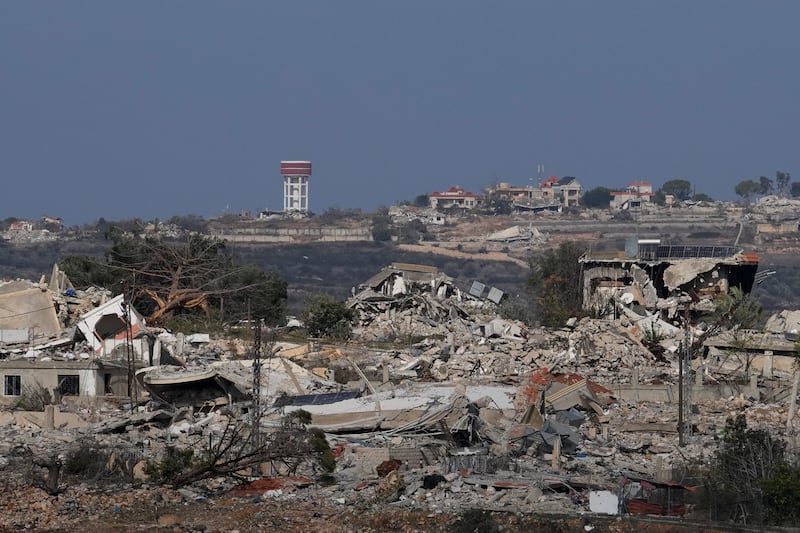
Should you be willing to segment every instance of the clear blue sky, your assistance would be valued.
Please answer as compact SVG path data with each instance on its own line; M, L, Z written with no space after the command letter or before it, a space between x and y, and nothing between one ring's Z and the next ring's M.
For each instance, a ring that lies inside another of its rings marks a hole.
M496 179L525 185L543 163L546 175L576 176L585 187L622 187L633 180L689 179L699 192L731 199L736 182L783 170L800 180L800 67L800 1L740 1L436 1L117 1L33 2L8 0L0 3L0 217L61 216L69 226L106 218L166 218L174 214L218 215L222 212L282 208L280 159L312 159L311 209L319 214L329 207L372 209L458 184L477 193Z

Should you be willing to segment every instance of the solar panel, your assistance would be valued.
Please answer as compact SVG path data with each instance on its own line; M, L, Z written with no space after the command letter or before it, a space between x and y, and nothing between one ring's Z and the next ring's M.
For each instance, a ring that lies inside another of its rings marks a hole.
M283 396L277 397L272 407L298 406L309 405L322 405L334 403L341 401L358 397L360 393L357 391L345 391L347 392L328 393L307 395Z
M699 258L723 258L733 256L736 252L736 248L729 246L687 245L667 245L641 244L639 248L639 257L644 260L680 259Z

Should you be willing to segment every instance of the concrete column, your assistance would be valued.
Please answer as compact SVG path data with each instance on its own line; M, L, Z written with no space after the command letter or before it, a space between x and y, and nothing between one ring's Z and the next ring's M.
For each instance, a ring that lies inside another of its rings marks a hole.
M183 353L185 348L185 336L182 332L176 333L176 355L180 357Z
M51 430L55 428L54 422L55 406L51 405L46 405L44 412L44 421L45 429L49 429Z
M773 365L774 355L772 351L769 350L764 352L763 361L763 368L762 375L767 378L773 377Z

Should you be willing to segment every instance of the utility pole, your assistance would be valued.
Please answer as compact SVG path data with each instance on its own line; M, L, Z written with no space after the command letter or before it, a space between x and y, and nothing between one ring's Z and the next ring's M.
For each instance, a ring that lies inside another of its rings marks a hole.
M262 363L261 352L261 321L257 319L254 331L253 373L252 402L252 436L254 448L258 448L261 444L260 424L261 416L261 367Z
M679 405L678 422L679 446L684 447L692 432L691 416L692 410L691 408L692 404L691 396L693 380L691 376L691 365L692 343L690 323L689 316L690 306L687 302L685 309L684 318L684 332L683 349L679 350L679 382L678 401Z
M130 304L130 296L126 295L123 303L125 314L125 337L126 355L128 370L128 394L131 400L131 412L135 411L138 401L138 392L135 379L135 368L134 353L132 343L132 330Z

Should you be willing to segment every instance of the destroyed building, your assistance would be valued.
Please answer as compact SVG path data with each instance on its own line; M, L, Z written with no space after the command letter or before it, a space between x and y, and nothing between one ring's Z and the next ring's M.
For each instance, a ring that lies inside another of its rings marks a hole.
M477 509L540 513L688 515L696 479L685 479L687 463L703 456L718 439L728 412L743 412L756 427L780 427L790 411L763 385L769 363L754 364L728 382L710 358L687 362L681 386L676 354L668 350L658 358L642 341L633 307L660 312L667 301L697 306L735 285L749 290L758 259L731 249L691 250L652 251L643 242L635 257L582 259L589 295L632 310L633 315L572 319L561 329L534 328L498 315L504 292L476 281L465 291L436 267L395 262L355 288L347 304L359 312L353 338L346 344L320 338L260 344L260 340L212 338L209 334L183 335L150 328L119 300L108 295L96 301L79 291L68 297L73 331L59 321L58 346L17 333L21 343L6 346L8 358L0 367L8 391L20 386L12 376L38 376L45 386L67 395L129 394L125 360L135 345L137 399L131 397L130 409L86 412L86 430L44 428L34 441L20 428L8 439L35 448L57 448L70 430L89 440L119 443L123 450L135 450L140 465L173 447L210 446L234 426L243 440L248 434L275 435L293 415L308 414L312 428L323 433L334 457L333 484L314 483L321 478L306 456L293 458L289 465L267 460L252 467L243 484L240 467L235 477L193 484L175 496L185 508L225 494L248 494L248 505L261 509L265 499L287 506L303 501L334 512L383 506L406 510L422 509L431 514ZM689 397L689 443L678 448L677 397ZM773 320L776 335L796 334L800 315L783 314ZM27 412L13 419L19 428L42 421ZM66 301L64 287L52 291L51 298ZM258 491L263 475L277 484ZM666 336L684 334L660 324Z
M54 399L66 397L130 396L133 370L147 365L162 364L162 353L164 362L172 362L170 345L162 330L148 328L143 317L133 307L126 304L123 294L112 297L109 291L99 288L76 290L62 271L55 264L48 284L43 277L38 283L25 280L17 280L0 284L0 375L3 385L3 397L13 402L26 392L45 391Z
M417 337L435 335L446 335L455 329L462 335L471 335L469 327L460 321L469 315L461 304L467 296L455 284L452 278L440 272L436 267L406 263L395 263L383 269L358 287L348 302L348 306L359 311L359 322L356 333L366 340L384 340L402 337Z
M624 252L591 252L580 258L583 309L593 310L600 316L613 315L620 305L635 306L642 311L640 315L655 313L671 318L688 307L693 311L713 311L715 299L737 286L746 294L752 290L759 263L759 256L728 246L664 245L657 239L629 240Z

